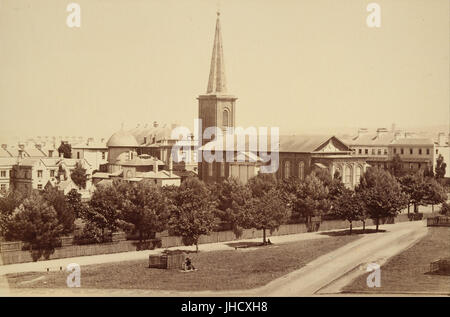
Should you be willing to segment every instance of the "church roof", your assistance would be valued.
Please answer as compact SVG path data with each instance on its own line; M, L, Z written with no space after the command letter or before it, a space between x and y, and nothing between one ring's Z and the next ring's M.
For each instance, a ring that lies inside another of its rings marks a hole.
M218 11L217 16L215 34L212 56L211 61L210 71L208 85L207 90L207 94L222 94L227 93L224 61L223 49L221 32L220 21L220 14Z

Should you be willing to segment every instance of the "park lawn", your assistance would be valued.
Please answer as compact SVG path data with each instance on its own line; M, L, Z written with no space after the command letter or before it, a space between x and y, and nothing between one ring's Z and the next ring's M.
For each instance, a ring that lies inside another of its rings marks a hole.
M108 289L143 289L188 291L249 289L262 286L273 280L302 267L316 258L359 238L361 235L343 236L307 240L282 244L277 244L261 247L231 249L224 251L216 251L193 253L188 254L198 271L186 272L175 270L169 270L148 268L148 260L143 260L130 261L85 266L81 266L81 288ZM66 288L67 273L63 272L33 273L10 274L7 276L10 287L34 288Z
M367 287L366 279L369 273L363 275L357 278L350 284L343 288L343 292L395 293L410 292L438 294L439 293L450 294L450 276L446 275L430 274L430 263L441 258L446 258L450 257L450 227L430 227L427 235L411 247L387 261L381 268L381 287L377 288L371 288Z

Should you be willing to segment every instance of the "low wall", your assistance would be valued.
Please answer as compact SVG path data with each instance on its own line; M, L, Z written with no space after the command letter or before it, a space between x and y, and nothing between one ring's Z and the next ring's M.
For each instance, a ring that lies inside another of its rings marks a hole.
M50 257L50 259L55 259L73 257L136 251L136 241L118 241L109 243L85 245L69 245L74 241L69 237L63 237L63 247L54 249L56 250ZM32 262L30 251L22 251L22 242L4 242L0 244L0 265L14 264L19 263ZM218 232L213 232L209 235L202 235L199 239L199 244L223 242L236 240L234 233L231 231L222 231ZM306 233L307 229L305 224L287 224L281 226L271 234L267 230L267 237L293 234ZM327 220L320 223L319 231L323 231L349 228L349 222L340 220ZM181 237L175 236L161 236L162 248L166 248L179 246L183 246ZM238 239L245 239L262 238L263 234L262 230L250 229L244 229L242 236ZM409 221L407 214L400 214L395 218L395 222L400 222ZM362 221L353 222L353 227L362 227ZM366 226L374 225L373 220L369 219L366 222ZM386 221L380 221L380 225L386 223ZM124 235L120 235L120 239L124 239Z

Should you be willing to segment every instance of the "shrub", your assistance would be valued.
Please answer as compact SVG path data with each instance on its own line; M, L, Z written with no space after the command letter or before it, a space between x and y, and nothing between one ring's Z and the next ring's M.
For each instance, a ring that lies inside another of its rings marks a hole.
M442 204L442 208L441 206L440 214L445 215L450 215L450 204L445 202L443 203Z
M76 234L74 237L74 244L82 245L99 243L110 242L112 241L110 235L107 235L103 236L101 230L91 223L87 223L80 234Z

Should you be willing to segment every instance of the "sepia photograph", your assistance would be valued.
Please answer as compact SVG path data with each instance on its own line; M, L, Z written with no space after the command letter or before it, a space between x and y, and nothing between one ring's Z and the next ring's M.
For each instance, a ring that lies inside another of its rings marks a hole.
M443 0L0 0L0 297L142 297L159 302L172 298L167 313L193 312L219 315L246 312L279 312L272 300L282 303L289 298L450 297L450 1Z

